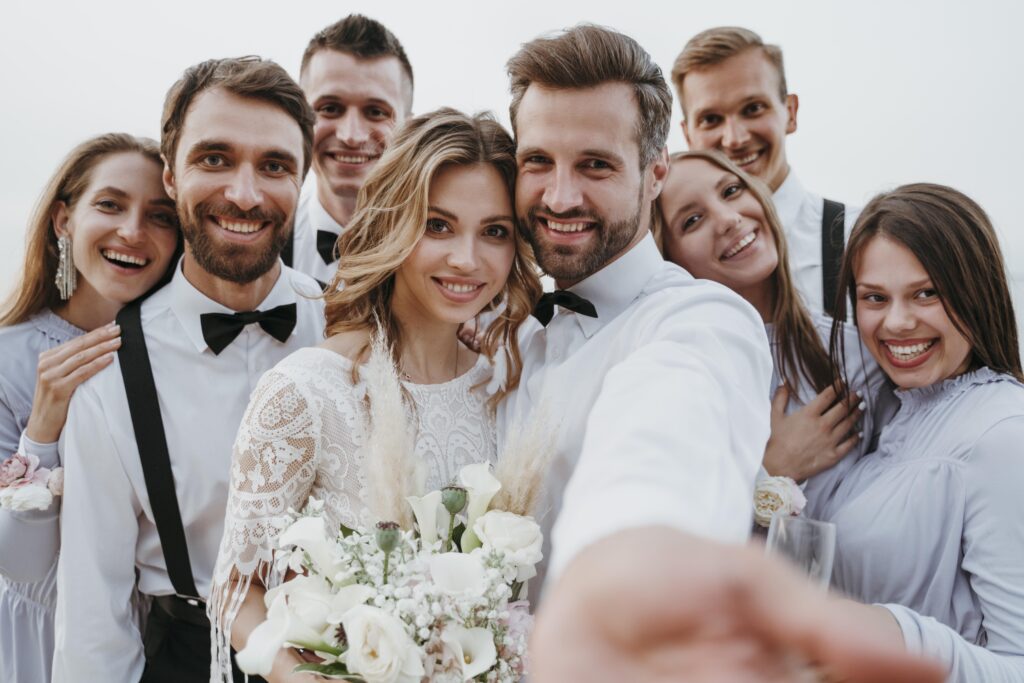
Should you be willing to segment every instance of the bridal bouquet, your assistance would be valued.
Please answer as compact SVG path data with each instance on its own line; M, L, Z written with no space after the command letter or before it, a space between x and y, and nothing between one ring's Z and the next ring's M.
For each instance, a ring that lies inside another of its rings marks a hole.
M54 496L61 496L63 489L63 468L57 467L52 470L39 466L39 458L33 455L24 456L18 452L0 464L0 508L17 511L42 510L51 506Z
M527 632L531 622L527 602L518 598L523 582L535 575L534 565L541 560L542 533L533 518L489 507L501 486L486 463L470 465L461 470L459 484L406 500L415 518L415 528L404 530L395 522L379 522L374 529L342 529L336 535L325 527L322 502L311 500L280 536L276 561L298 575L266 593L268 619L255 629L236 660L244 672L267 674L280 646L304 648L323 660L295 668L332 678L371 683L437 681L517 681L524 675Z

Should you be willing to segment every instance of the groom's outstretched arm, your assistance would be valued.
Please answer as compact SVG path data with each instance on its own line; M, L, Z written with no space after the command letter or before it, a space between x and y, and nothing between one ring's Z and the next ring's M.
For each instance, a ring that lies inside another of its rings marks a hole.
M687 287L663 290L641 304L658 316L636 314L637 324L624 332L621 357L604 376L599 393L589 413L579 459L563 495L562 506L552 533L551 579L588 544L624 528L661 524L719 541L744 542L750 534L754 483L770 431L770 388L772 362L763 323L750 305L725 288L706 282L693 282Z
M942 669L906 654L901 641L879 626L865 606L829 596L757 548L720 544L666 527L644 527L625 530L596 542L577 555L546 594L531 640L531 680L535 683L559 683L567 681L652 683L679 680L695 683L767 683L820 680L814 668L846 683L941 683Z

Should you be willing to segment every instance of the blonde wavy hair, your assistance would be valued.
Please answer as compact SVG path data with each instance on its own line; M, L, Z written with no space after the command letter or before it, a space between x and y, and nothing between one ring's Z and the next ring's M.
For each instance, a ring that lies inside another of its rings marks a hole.
M324 294L327 337L346 331L379 328L390 346L396 366L400 361L401 331L390 307L396 272L413 251L426 231L430 183L441 168L453 165L489 164L497 170L512 197L517 172L513 139L490 114L466 115L448 107L409 119L395 137L358 193L356 211L338 241L339 269ZM533 256L517 224L514 234L515 255L506 286L483 310L502 309L482 335L481 352L493 360L502 346L507 370L505 386L488 401L492 409L518 384L523 364L517 342L517 330L531 313L542 289ZM353 373L367 357L370 347L368 342L358 354Z

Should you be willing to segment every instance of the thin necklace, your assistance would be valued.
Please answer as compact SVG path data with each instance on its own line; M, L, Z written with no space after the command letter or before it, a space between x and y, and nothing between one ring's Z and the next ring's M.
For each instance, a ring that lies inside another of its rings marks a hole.
M459 347L461 343L456 335L455 355L455 359L452 377L454 381L458 376ZM400 378L405 381L416 383L412 376L408 372L404 370L404 362L403 364L403 370L400 375Z

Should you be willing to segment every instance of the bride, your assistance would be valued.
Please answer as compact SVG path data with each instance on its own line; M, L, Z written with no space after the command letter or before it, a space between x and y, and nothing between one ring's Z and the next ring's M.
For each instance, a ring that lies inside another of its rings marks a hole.
M367 494L366 445L374 426L367 421L367 363L376 334L386 341L399 376L418 462L424 464L426 491L449 484L465 464L496 459L494 408L517 385L521 366L515 335L540 293L540 282L514 219L513 191L516 168L513 140L488 114L469 117L449 108L410 119L383 156L360 192L357 212L339 240L340 268L325 296L326 342L293 354L265 375L255 389L235 443L226 523L208 608L215 633L214 680L230 680L229 645L241 650L252 630L265 619L264 592L284 580L283 570L273 567L273 550L287 509L301 509L310 496L322 501L328 525L369 526L373 521ZM456 337L461 324L500 306L500 312L484 332L479 355L469 350ZM289 673L304 660L296 650L281 649L267 681L314 680Z

